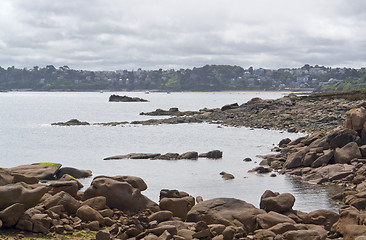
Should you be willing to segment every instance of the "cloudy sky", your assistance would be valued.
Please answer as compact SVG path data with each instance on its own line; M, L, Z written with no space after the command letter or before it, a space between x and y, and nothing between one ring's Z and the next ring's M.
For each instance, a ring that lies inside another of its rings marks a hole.
M246 68L250 66L275 69L283 67L300 67L307 63L313 65L317 64L333 67L366 67L366 0L181 0L65 0L61 1L51 0L0 0L0 66L5 67L14 66L20 68L38 66L42 67L51 64L57 67L65 65L75 69L104 70L126 69L131 70L139 68L148 69L191 68L211 64L221 64L238 65Z

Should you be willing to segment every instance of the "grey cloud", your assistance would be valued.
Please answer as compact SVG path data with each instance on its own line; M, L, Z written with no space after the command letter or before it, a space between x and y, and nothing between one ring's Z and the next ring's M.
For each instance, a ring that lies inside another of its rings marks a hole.
M312 0L288 1L284 0L272 1L268 0L246 1L234 0L229 2L221 0L184 1L180 0L173 1L163 0L152 1L112 0L105 1L97 0L84 1L80 0L53 1L43 0L4 0L8 11L0 16L0 26L4 29L0 35L0 53L6 57L0 57L0 66L16 65L17 67L52 64L84 69L103 69L114 70L120 68L134 69L141 67L149 69L160 68L175 68L201 66L207 64L231 64L246 67L253 65L257 67L296 67L305 63L313 63L323 65L332 65L347 64L357 67L365 65L365 52L366 33L362 30L366 28L365 1L325 0L320 1Z

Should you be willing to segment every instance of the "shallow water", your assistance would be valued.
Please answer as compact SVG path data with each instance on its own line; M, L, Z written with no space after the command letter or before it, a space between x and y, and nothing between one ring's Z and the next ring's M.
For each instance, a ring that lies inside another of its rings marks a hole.
M241 104L257 96L265 99L283 97L282 93L261 92L179 93L157 93L123 92L116 94L149 99L148 103L108 103L108 97L113 93L86 93L16 92L0 93L0 107L2 111L0 119L0 145L1 167L10 167L37 162L58 162L66 166L92 170L94 175L134 175L144 179L149 188L143 193L153 200L158 201L160 190L164 188L185 191L194 196L200 195L205 199L220 197L235 197L259 206L259 198L266 189L281 192L290 192L296 196L295 209L306 211L318 209L336 209L336 205L328 199L337 188L312 185L296 181L290 177L280 175L274 178L264 175L246 172L257 166L260 159L255 156L271 153L270 149L282 139L287 137L294 139L304 135L270 130L228 127L206 124L189 124L149 126L129 125L111 127L99 126L81 126L69 127L51 126L52 122L66 121L73 118L92 123L101 122L144 120L152 117L139 115L140 112L152 111L157 108L168 109L175 106L182 110L198 110L205 107L214 108L237 102ZM174 152L183 153L189 151L207 152L215 149L223 151L223 158L218 160L205 159L168 161L164 160L119 160L103 161L105 157L136 152L161 153ZM223 170L236 176L234 180L224 181L219 174ZM92 177L80 180L86 187L91 183ZM242 162L245 157L253 158L252 162Z

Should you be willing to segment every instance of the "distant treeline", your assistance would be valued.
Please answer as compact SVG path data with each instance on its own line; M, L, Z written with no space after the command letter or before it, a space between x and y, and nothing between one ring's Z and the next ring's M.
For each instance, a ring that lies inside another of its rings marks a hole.
M313 66L307 64L302 67L293 69L285 68L276 70L262 69L264 68L254 69L252 67L245 69L239 66L221 65L207 65L202 67L190 69L168 70L145 70L139 69L135 71L122 70L114 71L98 71L76 70L72 69L67 66L57 68L52 65L41 67L36 66L30 69L25 68L21 69L13 67L4 68L0 67L0 90L24 89L45 91L56 90L71 90L78 91L101 90L150 90L173 91L211 91L234 90L272 90L295 89L314 89L326 91L357 89L366 87L366 72L365 68L360 69L344 68L329 68L317 65Z

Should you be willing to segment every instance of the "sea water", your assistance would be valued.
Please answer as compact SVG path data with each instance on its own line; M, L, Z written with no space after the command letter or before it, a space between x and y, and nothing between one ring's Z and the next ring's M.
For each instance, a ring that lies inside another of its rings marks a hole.
M142 193L158 202L160 189L175 189L186 192L193 196L202 196L204 200L220 197L232 197L247 201L259 207L260 196L268 189L282 193L288 192L293 194L296 198L294 209L308 212L317 209L336 209L337 205L329 199L338 188L307 184L287 176L279 175L272 177L267 174L248 173L249 170L257 166L261 160L257 155L271 154L271 149L283 138L297 139L305 133L291 133L273 130L227 127L211 124L196 124L156 125L148 126L140 125L102 126L97 125L64 127L50 125L54 122L66 121L74 118L91 123L145 120L156 117L138 115L142 112L148 112L159 108L167 110L172 107L177 107L182 111L221 107L226 104L236 103L241 104L255 97L270 99L282 97L285 93L277 92L228 92L210 93L174 92L170 94L162 92L116 92L9 92L0 94L0 167L14 167L20 165L41 162L58 162L64 166L92 170L93 177L79 180L87 187L95 176L102 175L112 176L121 175L139 176L148 184L148 189ZM196 160L116 160L104 161L104 157L134 153L166 153L171 152L182 153L190 151L207 152L213 150L223 150L223 158L218 160L200 158ZM150 102L107 102L111 94L125 95L147 99ZM223 180L219 174L221 170L233 174L236 178L232 180ZM253 162L244 162L243 158L251 158Z

